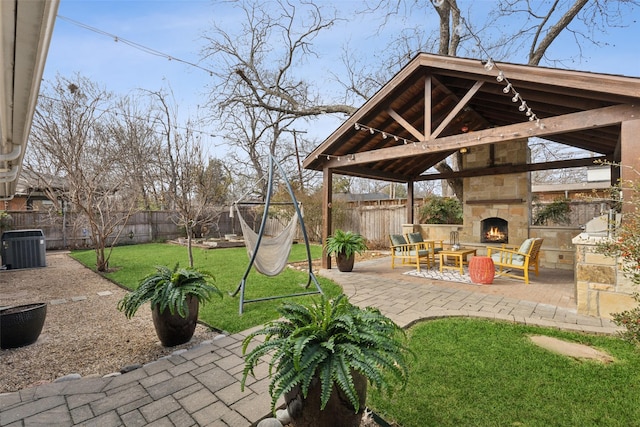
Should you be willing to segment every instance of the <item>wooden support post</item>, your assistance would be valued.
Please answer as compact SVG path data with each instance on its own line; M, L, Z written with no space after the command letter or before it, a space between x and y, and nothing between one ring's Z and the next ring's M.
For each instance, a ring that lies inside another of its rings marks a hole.
M637 139L640 134L640 120L629 120L621 123L620 143L621 159L620 176L623 183L633 181L637 181L640 171L640 144L637 143ZM632 190L628 188L623 191L623 200L626 201L632 200ZM623 203L623 214L635 208L628 203ZM623 184L623 188L628 186Z
M326 253L325 244L327 239L331 233L332 225L332 177L333 173L331 169L325 167L323 170L323 210L322 214L323 218L322 239L323 250L322 251L322 267L325 269L331 269L331 257Z
M407 182L407 224L414 224L414 182L415 181L411 180Z

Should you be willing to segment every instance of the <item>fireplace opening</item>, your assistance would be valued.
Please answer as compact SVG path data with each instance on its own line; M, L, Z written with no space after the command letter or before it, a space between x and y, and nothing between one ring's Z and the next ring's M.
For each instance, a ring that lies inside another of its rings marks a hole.
M508 243L508 221L497 217L492 217L481 221L481 243Z

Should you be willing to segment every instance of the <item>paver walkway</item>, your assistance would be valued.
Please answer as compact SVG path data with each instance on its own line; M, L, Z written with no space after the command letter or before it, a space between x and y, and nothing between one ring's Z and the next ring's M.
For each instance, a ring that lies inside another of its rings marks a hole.
M244 392L239 391L243 365L241 342L250 330L204 343L193 349L178 352L128 373L108 378L87 378L50 383L0 395L0 426L68 426L75 425L98 426L139 426L144 425L165 426L248 426L269 415L270 403L266 362L256 368L256 379L250 378ZM555 287L555 293L548 290L554 284L533 282L527 287L513 284L499 293L500 287L435 283L402 275L403 269L390 270L387 258L357 263L354 273L341 273L336 269L320 271L320 275L332 279L341 285L352 303L362 306L375 306L401 326L407 326L421 319L454 316L481 317L595 333L613 333L618 329L608 320L576 314L575 305L571 307L569 285ZM517 295L526 295L528 299L519 299ZM549 300L558 301L558 305L550 304Z

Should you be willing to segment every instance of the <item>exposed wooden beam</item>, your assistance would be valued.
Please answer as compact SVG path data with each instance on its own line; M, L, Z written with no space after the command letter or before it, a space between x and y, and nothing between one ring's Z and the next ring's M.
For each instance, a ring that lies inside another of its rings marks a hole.
M467 133L453 135L419 143L403 145L356 153L350 161L350 168L357 165L387 160L391 158L404 158L439 152L457 150L463 147L469 147L502 142L531 137L541 137L593 128L598 128L620 123L627 120L633 120L640 116L640 106L624 104L587 111L579 112L556 117L543 118L539 127L534 120L521 123ZM325 162L325 167L336 168L343 166L338 159L332 159Z
M445 179L507 174L544 170L572 168L586 166L593 166L596 161L609 161L612 159L608 156L599 156L580 159L575 159L547 162L527 164L516 164L504 165L492 167L449 172L449 173L423 175L415 178L415 181L425 181Z
M407 178L403 175L380 171L356 166L350 167L344 167L331 170L336 174L380 180L384 181L404 183L407 182Z
M435 130L433 131L428 139L432 140L438 137L442 132L456 116L467 104L469 101L477 92L482 86L484 82L480 81L476 81L472 87L456 105Z
M397 122L405 129L413 135L417 139L421 141L425 139L425 136L421 132L416 129L407 121L401 116L391 108L387 108L387 113Z
M432 129L432 78L431 74L428 74L425 79L424 94L424 135L431 135Z

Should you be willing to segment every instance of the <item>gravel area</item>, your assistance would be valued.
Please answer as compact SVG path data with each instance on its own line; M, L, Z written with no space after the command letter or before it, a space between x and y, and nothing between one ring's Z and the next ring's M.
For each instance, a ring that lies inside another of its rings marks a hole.
M148 304L142 307L130 321L115 307L126 291L83 266L63 252L47 253L47 267L41 268L0 271L0 307L41 302L47 302L47 315L41 335L35 343L21 348L0 350L0 393L16 391L31 386L48 382L69 374L79 374L83 377L103 376L118 371L127 366L147 363L182 348L189 348L205 340L213 339L218 333L202 325L197 326L193 339L184 345L168 348L162 347L155 333Z

